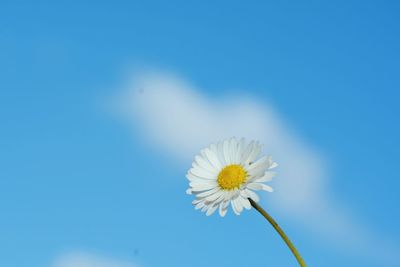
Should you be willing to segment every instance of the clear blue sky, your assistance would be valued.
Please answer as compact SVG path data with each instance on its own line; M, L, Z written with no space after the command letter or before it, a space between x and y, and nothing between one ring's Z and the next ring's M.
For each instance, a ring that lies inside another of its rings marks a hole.
M185 169L170 164L162 154L148 148L141 139L100 109L98 99L112 94L126 66L154 66L175 70L207 90L202 93L214 97L238 88L251 88L245 93L261 100L271 101L302 137L309 141L329 159L332 178L329 185L332 191L355 212L355 216L379 233L400 245L399 178L400 51L400 4L396 1L285 1L265 2L215 1L191 3L184 1L1 1L0 9L0 266L15 267L47 267L61 252L72 250L87 251L113 258L126 259L144 267L175 266L294 266L293 259L275 233L253 211L239 217L230 216L223 220L217 217L208 218L192 209L189 197L184 194L186 188ZM339 252L313 238L288 221L282 221L312 266L379 266Z

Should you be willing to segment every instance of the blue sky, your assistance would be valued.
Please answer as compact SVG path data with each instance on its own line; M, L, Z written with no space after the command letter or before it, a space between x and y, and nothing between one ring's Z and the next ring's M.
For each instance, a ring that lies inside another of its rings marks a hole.
M123 121L107 105L125 90L125 81L143 70L154 69L163 73L172 73L192 86L188 89L207 103L225 103L226 99L245 97L252 99L265 110L271 107L295 139L324 162L324 187L330 199L350 215L351 221L365 228L377 248L400 247L398 177L399 145L398 141L399 87L399 4L395 1L311 1L301 3L293 1L243 3L231 1L192 3L185 1L161 2L49 1L3 1L0 5L0 106L1 132L0 147L0 266L48 267L71 266L60 262L64 255L81 253L143 267L164 266L247 266L255 265L294 266L294 260L280 239L259 215L252 211L222 219L216 216L209 218L192 209L190 197L184 194L187 184L185 175L190 163L146 132L154 121ZM343 248L348 240L331 241L329 234L310 231L310 221L318 221L325 213L315 213L300 220L280 212L278 206L269 206L280 192L278 183L277 194L270 194L263 199L263 206L271 208L310 266L391 266L380 258L371 259L369 250ZM278 175L277 180L286 178Z

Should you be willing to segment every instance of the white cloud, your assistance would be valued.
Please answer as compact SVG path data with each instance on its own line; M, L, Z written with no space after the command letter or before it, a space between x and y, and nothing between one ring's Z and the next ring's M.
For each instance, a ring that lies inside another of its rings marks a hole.
M119 103L125 117L134 128L143 130L149 144L154 144L169 155L175 157L187 164L199 150L209 143L234 136L260 140L265 144L265 152L272 155L279 164L279 176L274 180L275 193L267 199L273 204L276 212L281 212L312 230L327 241L354 253L367 253L381 261L383 257L388 261L390 255L385 255L373 249L377 240L369 231L365 230L363 225L355 220L344 210L339 207L338 201L332 201L326 186L327 173L323 157L305 142L286 124L282 118L271 106L249 98L237 95L225 96L219 99L213 99L203 95L191 85L179 77L171 74L153 72L135 75L133 81L123 93Z
M69 253L61 256L53 263L52 267L136 267L138 266L133 264L128 262L105 258L90 254L79 252Z

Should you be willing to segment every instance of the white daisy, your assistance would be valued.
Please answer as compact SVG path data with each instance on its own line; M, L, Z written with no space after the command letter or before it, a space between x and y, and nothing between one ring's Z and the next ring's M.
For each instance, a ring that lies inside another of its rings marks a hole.
M190 181L189 185L188 194L194 194L197 198L192 202L195 206L195 209L200 209L208 216L212 214L219 208L219 214L223 217L226 213L230 203L234 212L238 216L244 209L250 209L251 205L248 199L250 198L256 202L259 202L259 196L252 190L264 190L270 192L274 191L271 187L262 183L272 180L275 173L269 170L277 166L270 156L259 157L262 147L260 143L253 141L247 144L244 139L239 140L233 138L213 144L199 152L201 153L196 156L191 169L187 172L187 177Z

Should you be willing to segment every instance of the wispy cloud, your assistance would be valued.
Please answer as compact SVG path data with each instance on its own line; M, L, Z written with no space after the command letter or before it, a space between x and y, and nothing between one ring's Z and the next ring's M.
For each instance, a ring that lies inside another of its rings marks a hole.
M327 241L333 242L347 251L364 254L368 253L372 258L389 260L394 254L390 252L381 239L374 237L372 232L365 229L364 225L351 217L351 213L345 211L327 189L326 184L328 175L324 157L295 133L273 107L264 101L260 102L245 96L235 95L228 95L218 99L207 97L183 79L175 75L153 72L134 75L133 81L121 95L119 106L128 122L136 129L141 129L149 142L156 145L169 155L174 156L182 162L189 162L195 153L210 142L234 136L260 140L265 144L265 152L272 155L279 164L279 176L274 180L275 194L268 198L276 210L301 223ZM380 242L382 251L376 251L376 242Z
M128 262L106 258L91 254L80 252L73 252L75 253L70 253L63 255L56 259L52 266L53 267L138 267L135 264Z

